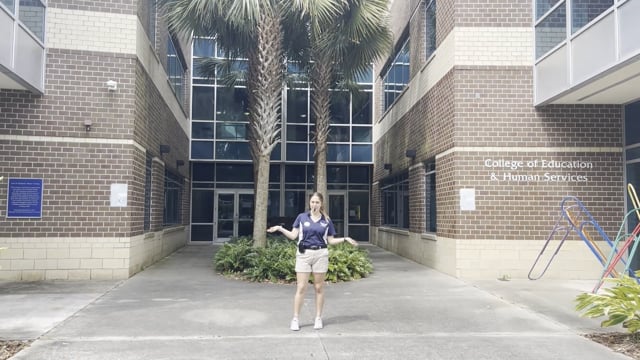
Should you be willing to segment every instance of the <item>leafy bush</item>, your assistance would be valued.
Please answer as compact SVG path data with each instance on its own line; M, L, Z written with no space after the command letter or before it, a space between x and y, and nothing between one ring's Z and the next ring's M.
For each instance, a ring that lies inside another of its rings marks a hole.
M606 316L608 319L601 322L601 327L607 327L622 324L623 328L627 329L629 333L637 333L640 329L640 286L634 278L625 275L622 277L608 280L615 283L614 287L604 289L604 294L583 293L576 297L577 304L575 308L579 311L584 311L583 316L591 318L595 318ZM640 275L637 271L636 276Z
M296 243L283 237L269 237L267 247L261 248L254 248L252 239L245 237L236 238L225 244L218 250L214 258L215 270L227 275L234 275L247 280L259 282L265 281L290 283L296 281L295 265ZM329 246L329 267L326 278L330 282L348 281L365 277L372 272L373 267L366 251L347 244Z

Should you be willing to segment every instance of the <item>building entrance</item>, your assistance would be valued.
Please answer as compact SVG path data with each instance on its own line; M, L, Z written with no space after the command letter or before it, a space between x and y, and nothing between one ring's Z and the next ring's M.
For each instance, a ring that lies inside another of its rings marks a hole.
M233 237L244 236L251 236L253 231L254 194L250 191L244 190L221 190L216 193L214 211L214 242L225 242L229 240Z

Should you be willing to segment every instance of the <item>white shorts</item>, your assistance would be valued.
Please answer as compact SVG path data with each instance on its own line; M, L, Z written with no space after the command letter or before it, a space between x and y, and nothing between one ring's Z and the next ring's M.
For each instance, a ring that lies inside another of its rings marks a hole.
M296 256L295 272L318 273L326 273L328 270L328 257L329 253L327 248L323 248L316 250L306 249L304 254L301 254L298 250Z

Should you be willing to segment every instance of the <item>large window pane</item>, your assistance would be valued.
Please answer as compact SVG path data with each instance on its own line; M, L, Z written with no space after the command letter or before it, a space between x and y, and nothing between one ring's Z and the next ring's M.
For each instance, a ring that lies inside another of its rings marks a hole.
M349 166L349 184L369 184L370 180L369 176L370 168L369 166Z
M192 139L214 139L213 122L192 122Z
M369 224L369 192L358 192L350 191L349 194L349 201L348 205L349 213L349 222L353 224Z
M307 144L300 144L288 143L286 149L286 159L289 161L307 161Z
M192 119L197 120L214 120L214 87L193 86L192 105Z
M45 8L41 1L37 0L20 0L19 13L19 20L35 35L42 41L44 41Z
M230 140L228 139L237 140L247 140L247 123L216 123L216 138L221 139Z
M564 5L557 8L536 26L535 32L536 40L536 58L540 57L560 43L566 38L566 9Z
M251 160L248 142L232 142L216 141L216 158L223 160Z
M209 182L214 181L214 163L194 163L193 166L192 181L204 181Z
M309 141L308 126L306 125L288 125L287 128L287 136L286 134L287 141L305 141L303 142Z
M10 13L15 13L15 5L14 0L0 0L0 4L1 3L7 7L10 11Z
M640 101L627 105L625 108L625 145L628 146L633 144L640 143Z
M426 9L426 41L425 46L427 59L435 52L436 46L436 0L428 1Z
M407 39L394 57L394 59L387 69L383 80L384 84L385 98L384 109L387 110L404 89L408 83L409 77L409 40Z
M216 180L220 182L253 182L253 166L250 164L216 164L216 170L217 176Z
M192 223L213 223L213 214L214 190L193 190L192 203Z
M372 162L372 145L352 145L352 157L351 161L356 162Z
M308 123L309 119L308 114L308 90L288 90L287 95L287 123Z
M329 144L327 151L327 161L347 162L350 160L349 155L349 145Z
M352 127L352 131L353 137L352 142L366 142L370 143L372 140L372 128L370 127Z
M360 92L352 95L352 124L372 124L372 92Z
M305 183L306 175L306 165L287 165L285 168L285 183Z
M213 159L213 141L192 141L191 147L192 151L191 156L194 159Z
M209 242L213 241L213 225L191 225L191 241L202 241Z
M247 92L246 88L239 88L217 87L216 110L216 120L221 121L243 121L248 122L249 108Z
M195 37L193 45L193 56L200 57L214 57L214 39L196 38Z
M349 108L350 96L349 92L343 91L332 91L331 94L330 111L332 124L350 124L350 113Z
M536 13L536 20L537 20L555 5L559 0L537 0L535 1Z
M350 130L349 126L330 126L328 140L330 142L349 142L350 134Z
M615 1L611 0L573 0L571 4L572 12L572 33L574 33L580 29L585 25L611 7Z
M348 175L348 170L347 166L327 166L327 183L347 183Z
M285 217L294 217L305 210L307 206L306 195L305 190L299 190L295 191L285 191ZM286 224L286 227L288 228L293 224Z

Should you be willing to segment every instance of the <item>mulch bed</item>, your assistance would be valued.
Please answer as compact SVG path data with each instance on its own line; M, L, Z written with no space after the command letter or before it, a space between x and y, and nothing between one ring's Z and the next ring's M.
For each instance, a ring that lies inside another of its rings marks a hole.
M21 350L29 345L32 341L8 340L0 340L0 360L5 360L10 358Z
M616 352L626 355L636 360L640 360L640 334L620 333L617 332L613 333L601 333L585 334L584 336L589 339L604 345Z

